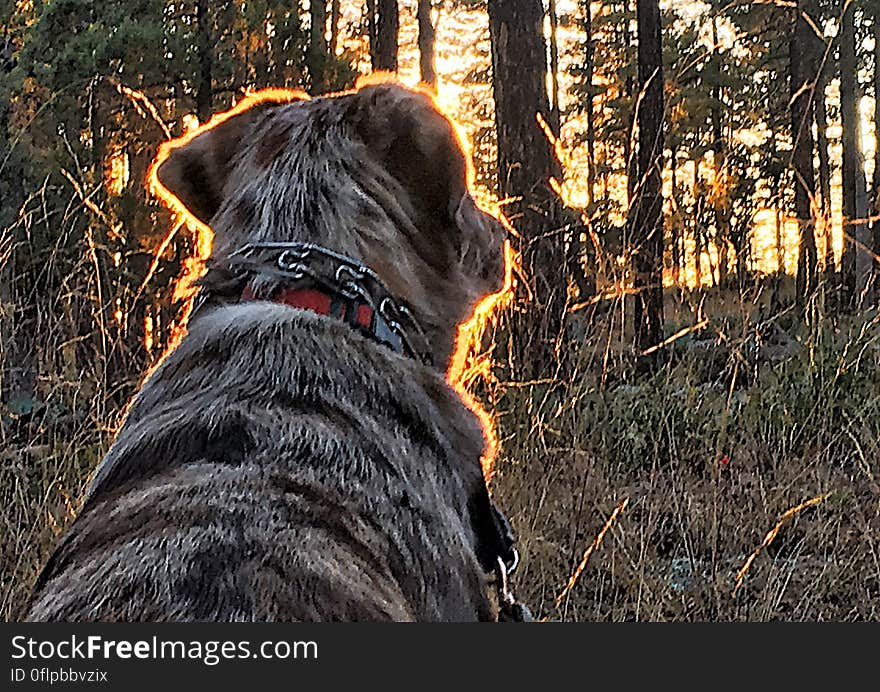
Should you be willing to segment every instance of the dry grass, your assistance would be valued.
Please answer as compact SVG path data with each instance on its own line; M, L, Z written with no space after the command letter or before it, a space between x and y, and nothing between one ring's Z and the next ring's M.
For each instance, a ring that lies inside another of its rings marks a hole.
M655 375L637 375L622 343L608 344L607 314L582 342L569 387L499 385L489 392L498 403L503 452L492 487L518 532L523 562L513 581L518 593L542 618L572 621L847 620L876 620L880 614L880 486L880 324L876 314L804 325L784 316L762 317L760 305L753 305L726 317L713 317L704 329L674 343L668 363ZM695 322L700 316L668 306L667 312Z
M0 620L19 618L30 587L54 542L75 517L90 475L107 449L127 403L152 359L143 347L140 317L148 304L157 316L171 312L153 292L135 295L142 277L125 266L127 260L134 265L137 249L126 245L120 237L113 238L106 215L83 204L83 188L53 187L46 183L26 201L13 226L0 230L0 386L4 398L0 404Z

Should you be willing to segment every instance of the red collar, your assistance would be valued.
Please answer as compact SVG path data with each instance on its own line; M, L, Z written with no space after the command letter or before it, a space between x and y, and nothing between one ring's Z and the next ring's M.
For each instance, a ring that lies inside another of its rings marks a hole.
M373 321L374 311L368 304L336 299L330 294L314 288L303 288L281 287L271 297L271 301L297 308L311 311L321 315L332 316L364 329L371 330ZM256 296L249 285L244 289L241 297L242 301L256 300Z
M351 299L315 288L296 288L288 286L281 286L270 296L269 301L283 304L294 308L306 310L322 315L333 317L343 321L356 330L399 353L407 353L402 341L370 305L361 300ZM259 300L249 284L244 287L241 297L241 301Z
M341 320L357 331L397 352L430 366L435 366L429 339L407 303L393 296L376 273L358 261L316 244L300 242L266 242L245 244L214 266L216 282L213 289L204 282L190 316L190 320L204 305L214 302L268 300ZM272 293L252 290L261 276L263 286L273 285L278 286Z

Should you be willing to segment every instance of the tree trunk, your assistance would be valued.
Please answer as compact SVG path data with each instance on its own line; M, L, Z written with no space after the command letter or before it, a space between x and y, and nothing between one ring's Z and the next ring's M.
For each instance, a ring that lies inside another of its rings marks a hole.
M842 185L843 191L843 222L844 226L843 283L853 306L866 285L865 270L869 268L870 257L864 251L867 238L865 219L867 195L859 138L859 121L857 85L857 66L855 44L855 1L841 0L845 8L842 21L840 50L841 110L843 153Z
M702 289L702 256L704 249L702 226L702 193L699 174L699 160L693 159L694 164L692 185L693 207L692 221L694 241L695 267L695 283L698 290Z
M712 97L711 120L712 124L714 176L712 201L715 222L716 242L719 260L718 267L718 280L720 286L725 284L728 272L728 254L730 235L730 203L727 188L727 143L725 138L722 108L723 90L719 83L712 88ZM717 77L721 77L721 58L718 45L717 29L718 17L713 14L711 28L713 47L712 59Z
M679 153L677 142L671 149L671 194L672 210L674 221L671 225L671 235L670 239L672 268L672 282L675 287L680 287L680 274L682 262L682 249L680 241L681 236L680 223L681 218L680 207L680 201L677 172Z
M636 153L632 149L636 117L635 106L638 96L635 92L635 84L632 75L627 75L624 84L624 94L632 105L627 116L627 131L624 140L624 159L626 167L627 183L627 209L631 208L634 199L637 175ZM631 65L630 51L631 39L629 21L624 20L621 27L626 65ZM624 16L626 16L628 8L628 0L623 0L622 5ZM637 60L637 56L633 56L632 60Z
M559 101L560 95L559 78L558 19L556 0L549 0L548 7L548 15L550 28L549 45L550 62L549 66L550 82L550 118L548 122L554 135L559 138L561 130L561 113Z
M816 225L812 202L815 197L815 185L813 167L813 146L811 106L816 75L815 52L812 48L815 36L807 17L807 2L800 0L795 11L794 24L790 40L790 109L792 140L794 144L792 157L795 191L795 208L799 232L799 250L796 283L796 299L800 305L804 304L808 296L816 288L816 253L814 229Z
M873 178L873 240L874 254L880 258L880 3L875 3L874 8L874 89L875 111L874 117L875 137L875 156ZM875 261L874 270L875 276L880 277L880 264Z
M638 79L641 98L636 116L638 125L638 185L633 207L630 211L633 227L632 237L636 250L634 256L634 298L635 347L637 354L660 343L663 337L663 299L662 278L663 256L663 212L662 180L664 141L664 81L662 59L661 21L658 0L637 0L638 52Z
M437 79L435 64L435 31L432 18L432 0L418 0L417 12L418 34L418 44L420 56L420 75L422 83L436 91Z
M526 378L552 373L555 360L554 342L561 336L567 297L567 280L565 272L565 254L558 227L561 203L549 184L550 177L559 175L559 165L553 148L538 123L538 115L546 121L550 115L546 87L547 61L542 28L544 14L541 0L488 0L488 7L494 79L492 80L497 134L499 198L514 200L504 206L504 212L519 232L515 240L528 286L519 293L531 296L529 309L513 313L512 320L515 355Z
M335 56L338 48L339 40L340 3L340 0L331 0L330 29L330 39L328 49L328 51L331 56Z
M816 123L818 156L819 186L821 194L821 208L823 233L825 244L823 261L824 273L827 275L834 270L835 264L831 230L831 169L829 155L829 145L827 133L828 125L827 115L826 90L829 79L828 65L826 57L826 64L821 67L814 97L814 114Z
M778 290L780 280L784 271L784 246L782 238L782 209L783 197L782 193L783 185L781 170L772 180L772 193L774 216L774 240L776 267L774 286ZM777 134L775 130L771 130L770 145L770 159L776 161L779 157L777 142Z
M208 12L209 5L208 0L197 0L196 8L198 75L196 90L196 113L200 123L205 123L210 119L213 109L213 91L212 80L213 62L211 28L210 18Z
M366 14L366 25L368 37L368 46L371 66L376 70L377 58L378 31L377 20L377 13L376 4L377 0L366 0L365 8Z
M396 72L398 68L398 45L399 23L399 12L397 0L376 0L377 4L376 28L375 35L376 40L375 57L372 69Z
M310 16L309 39L306 61L310 77L310 93L319 94L326 91L325 71L329 50L326 38L327 15L326 10L326 0L310 0Z
M595 149L595 126L593 84L594 60L595 46L592 31L591 2L587 0L583 3L584 15L585 46L584 67L585 71L584 80L586 86L585 109L586 144L588 161L587 177L588 201L587 209L590 214L594 205L594 187L596 183L595 168L596 164Z

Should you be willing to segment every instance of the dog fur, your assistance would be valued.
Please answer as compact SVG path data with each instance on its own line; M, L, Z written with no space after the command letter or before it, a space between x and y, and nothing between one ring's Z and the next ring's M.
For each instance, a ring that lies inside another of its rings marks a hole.
M265 301L209 305L192 320L186 336L144 383L113 445L96 472L83 509L50 558L34 587L28 620L149 621L496 620L490 575L492 509L479 462L487 446L481 424L444 379L458 328L484 294L500 289L503 277L501 225L478 208L468 191L468 163L451 124L424 94L393 84L376 84L349 93L311 100L275 92L259 96L162 151L156 170L158 182L215 233L213 258L202 284L224 286L223 261L244 243L260 241L311 241L356 259L374 270L394 295L406 301L427 333L436 367L424 365L370 340L335 319Z

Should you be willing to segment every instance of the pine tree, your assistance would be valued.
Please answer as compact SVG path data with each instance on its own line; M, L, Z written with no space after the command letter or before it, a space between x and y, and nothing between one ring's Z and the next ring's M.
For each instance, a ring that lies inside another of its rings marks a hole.
M212 46L212 28L209 13L208 0L197 0L196 7L197 49L198 76L196 84L196 113L200 122L207 122L211 117L213 110L213 80L212 67L213 63Z
M319 94L325 91L325 72L329 56L329 48L326 37L327 13L326 0L311 0L310 7L309 43L306 62L310 77L310 93Z
M555 366L555 343L562 333L567 296L565 257L558 226L560 201L550 186L550 178L560 176L559 163L540 122L548 123L550 109L546 90L547 60L542 28L544 15L541 0L489 0L488 7L492 48L493 81L498 149L498 191L500 199L509 200L503 210L517 229L522 265L532 300L531 309L514 324L517 355L527 377L550 372Z
M664 77L662 55L661 20L658 0L637 0L638 41L638 103L636 116L638 128L637 182L635 195L630 214L634 252L633 268L635 297L634 312L635 349L638 354L661 343L663 336L663 295L662 274L664 247L662 181L664 142Z
M813 166L814 146L812 132L812 116L818 72L815 47L816 37L811 25L815 25L815 21L808 15L809 3L801 0L794 10L793 24L790 42L790 91L791 133L793 144L792 166L794 171L795 207L799 230L799 251L796 294L798 301L804 301L816 287L816 250L814 230L816 226L813 202L816 194Z
M398 56L399 12L397 0L375 0L376 4L375 33L375 57L373 65L373 70L383 70L396 72L398 68Z
M864 251L865 247L870 247L865 220L867 216L867 192L860 143L860 115L858 109L859 88L857 73L856 33L856 3L849 0L841 0L842 18L840 41L840 89L843 150L843 182L844 251L842 265L843 280L850 301L855 306L866 287L870 268L870 258Z
M873 17L874 61L874 95L875 107L874 116L875 154L873 178L873 250L875 256L880 257L880 3L875 3ZM880 284L880 265L875 262L875 274Z
M437 82L437 77L435 63L435 33L432 16L432 0L418 0L417 11L418 35L418 41L420 57L420 72L421 82L431 88L436 88Z

